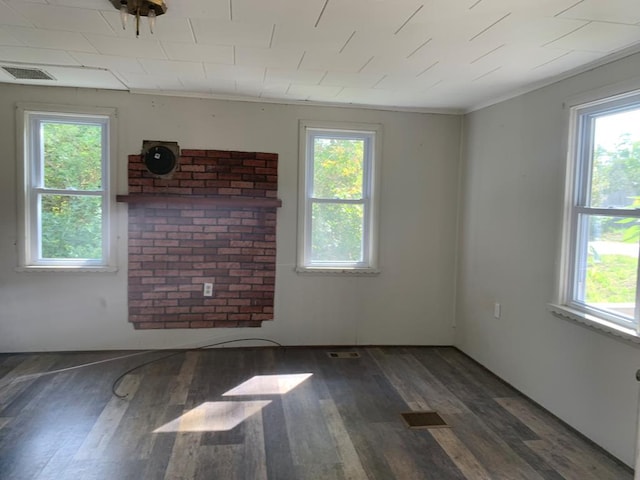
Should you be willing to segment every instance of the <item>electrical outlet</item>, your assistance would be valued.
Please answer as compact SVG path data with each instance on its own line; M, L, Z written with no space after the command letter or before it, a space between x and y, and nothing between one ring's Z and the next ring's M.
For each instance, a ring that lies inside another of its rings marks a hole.
M203 295L207 297L211 297L213 294L213 284L211 283L204 283L203 294Z
M501 317L501 304L497 302L494 305L494 316L496 319L500 319Z

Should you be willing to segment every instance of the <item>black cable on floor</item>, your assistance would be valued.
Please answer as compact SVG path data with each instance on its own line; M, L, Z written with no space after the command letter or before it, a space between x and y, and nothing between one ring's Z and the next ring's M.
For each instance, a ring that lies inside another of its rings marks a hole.
M241 339L227 340L201 346L196 348L182 349L178 350L146 362L144 362L133 367L123 373L117 378L114 381L111 388L112 394L118 398L123 399L127 398L128 394L122 394L117 393L117 387L124 378L131 373L147 365L187 352L201 350L213 347L232 343L250 341L261 341L271 343L282 348L283 345L273 340L262 338L243 338Z
M130 357L144 355L153 351L141 351L109 358L72 366L49 371L27 374L12 378L4 378L0 380L0 390L11 385L22 382L37 379L44 376L48 376L88 367L119 360Z

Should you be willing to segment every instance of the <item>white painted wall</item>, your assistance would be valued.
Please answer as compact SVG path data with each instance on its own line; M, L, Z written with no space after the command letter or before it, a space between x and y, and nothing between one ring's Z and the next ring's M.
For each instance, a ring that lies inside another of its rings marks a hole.
M640 345L632 345L551 315L545 306L554 299L561 230L568 112L562 106L567 99L640 76L640 56L636 55L562 81L547 87L472 113L465 117L461 206L456 317L457 321L456 345L491 370L628 464L633 466L638 388L634 375L640 364ZM502 303L502 318L493 318L493 302Z
M400 113L358 109L294 106L136 95L121 92L13 86L0 84L0 249L0 351L30 351L152 348L201 345L222 337L263 336L289 345L338 344L452 344L456 199L461 117L455 116ZM126 155L140 151L143 139L178 141L182 148L202 148L273 152L279 153L279 193L284 205L279 211L275 319L259 329L135 331L127 321L126 230L127 206L118 206L119 244L119 271L115 274L16 273L16 141L14 111L16 101L114 107L118 109L118 193L126 193ZM295 274L298 152L298 119L381 123L383 128L380 254L382 274L374 278L309 277Z

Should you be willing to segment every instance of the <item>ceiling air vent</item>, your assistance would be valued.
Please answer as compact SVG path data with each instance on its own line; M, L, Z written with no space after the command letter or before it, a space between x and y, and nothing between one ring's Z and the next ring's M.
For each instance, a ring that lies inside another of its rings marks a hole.
M34 68L23 68L6 66L2 66L1 68L18 80L55 80L51 75L44 71L40 69Z

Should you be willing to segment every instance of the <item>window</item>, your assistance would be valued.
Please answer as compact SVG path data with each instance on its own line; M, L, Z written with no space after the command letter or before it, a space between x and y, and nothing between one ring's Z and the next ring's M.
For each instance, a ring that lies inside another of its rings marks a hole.
M34 108L18 105L18 119L21 150L19 155L21 183L25 186L21 191L20 266L26 269L113 269L112 242L110 238L110 212L111 202L109 188L111 178L110 157L114 110L70 112L62 108Z
M569 204L565 226L565 271L563 289L564 304L591 319L637 335L639 323L638 255L640 244L640 93L573 107L571 114L571 140L567 203Z
M301 148L300 203L298 272L316 271L348 273L377 273L376 211L377 207L376 191L377 163L380 145L380 125L329 125L310 122L301 122L300 137Z

